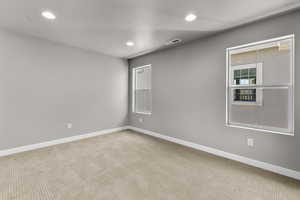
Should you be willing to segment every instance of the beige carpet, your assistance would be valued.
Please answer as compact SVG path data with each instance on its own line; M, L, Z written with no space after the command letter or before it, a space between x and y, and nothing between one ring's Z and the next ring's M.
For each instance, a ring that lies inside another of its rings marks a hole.
M0 158L0 196L1 200L81 200L264 200L300 200L300 181L294 180L255 168L171 143L130 131L123 131L76 142L64 144L33 151Z

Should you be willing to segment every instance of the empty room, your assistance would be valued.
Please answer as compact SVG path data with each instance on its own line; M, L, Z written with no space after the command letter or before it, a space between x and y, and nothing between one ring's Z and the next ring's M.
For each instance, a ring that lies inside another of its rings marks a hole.
M249 1L233 0L66 0L2 0L0 6L0 200L300 200L300 69L300 0Z

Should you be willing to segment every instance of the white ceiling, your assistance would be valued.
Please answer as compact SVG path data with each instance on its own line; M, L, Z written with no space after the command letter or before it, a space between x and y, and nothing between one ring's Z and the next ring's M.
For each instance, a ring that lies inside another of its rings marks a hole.
M212 33L265 17L296 8L300 7L300 0L0 0L1 4L0 9L0 26L7 29L26 34L39 37L69 45L99 52L110 55L127 58L164 47L166 42L175 38L180 38L185 42ZM41 10L48 9L54 12L58 18L54 21L47 21L40 16ZM196 21L189 23L185 22L184 18L187 13L195 13L198 17ZM129 40L135 41L135 46L129 47L124 44Z

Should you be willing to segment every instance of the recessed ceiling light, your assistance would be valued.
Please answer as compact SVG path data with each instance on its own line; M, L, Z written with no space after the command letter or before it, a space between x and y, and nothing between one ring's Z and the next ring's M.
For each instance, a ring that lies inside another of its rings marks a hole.
M129 41L125 43L127 44L125 45L130 46L134 46L134 42L130 41Z
M52 12L48 11L44 11L40 14L45 18L51 20L57 19L56 18L56 17Z
M186 15L185 19L187 22L191 22L195 20L196 20L197 16L193 14L189 14L187 15Z

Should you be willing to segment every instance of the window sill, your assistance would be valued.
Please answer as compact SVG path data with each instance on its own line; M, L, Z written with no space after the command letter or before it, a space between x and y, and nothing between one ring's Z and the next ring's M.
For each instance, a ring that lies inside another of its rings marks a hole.
M279 130L278 131L274 130L269 130L265 128L255 127L248 127L247 125L239 124L232 124L226 123L226 125L227 127L238 128L251 130L267 133L271 133L283 135L290 136L294 136L294 132L287 132Z
M247 102L239 101L235 101L230 104L234 105L249 106L262 106L262 104L257 102Z
M142 112L132 112L135 114L149 115L152 115L152 113Z

